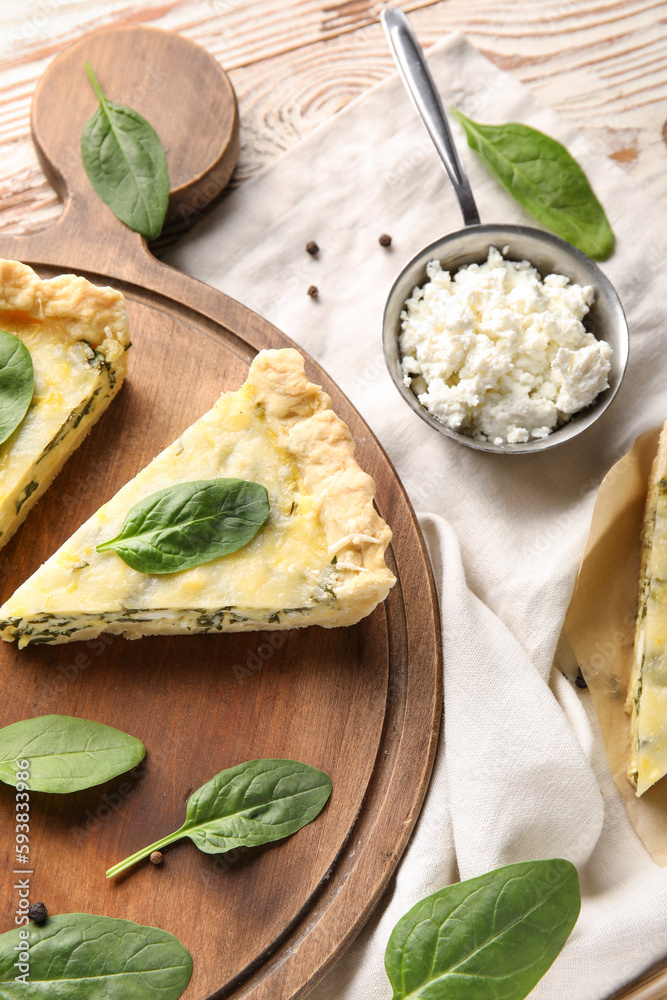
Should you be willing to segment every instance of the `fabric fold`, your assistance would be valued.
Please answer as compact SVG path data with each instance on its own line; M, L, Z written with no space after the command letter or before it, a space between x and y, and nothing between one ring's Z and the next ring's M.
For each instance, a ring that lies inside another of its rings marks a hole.
M444 660L448 665L445 695L446 742L446 771L457 861L461 878L471 877L511 862L560 856L580 866L589 859L603 827L604 805L596 780L552 692L510 632L486 606L468 590L455 534L443 518L422 515L420 521L431 552L439 548L439 564L445 568L441 582L441 608Z

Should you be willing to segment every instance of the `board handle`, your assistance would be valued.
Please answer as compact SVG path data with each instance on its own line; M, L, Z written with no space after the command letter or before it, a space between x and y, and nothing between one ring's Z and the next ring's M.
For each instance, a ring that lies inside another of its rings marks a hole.
M129 281L136 272L137 258L142 258L142 270L164 267L152 256L144 238L121 223L93 190L80 158L80 138L85 124L99 106L84 67L89 61L108 99L130 107L142 114L158 133L165 148L170 178L170 196L165 228L185 228L221 193L230 179L236 162L239 140L239 118L236 98L230 81L214 57L188 38L158 28L141 26L104 29L84 36L53 58L35 87L31 109L31 132L43 170L65 204L61 217L44 231L22 236L2 236L0 254L30 263L93 271Z

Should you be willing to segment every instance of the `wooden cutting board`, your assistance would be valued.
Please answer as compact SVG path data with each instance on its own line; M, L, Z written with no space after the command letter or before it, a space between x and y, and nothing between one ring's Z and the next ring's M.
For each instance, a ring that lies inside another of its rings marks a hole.
M224 997L283 1000L304 995L354 938L387 886L419 813L432 767L441 713L441 659L436 594L423 540L404 491L387 457L360 416L322 370L307 357L308 376L323 385L358 443L358 460L377 482L377 506L395 534L388 560L398 579L385 604L353 628L126 640L119 637L24 650L2 643L0 725L45 713L71 714L116 726L144 740L147 760L128 775L74 795L31 794L31 901L43 900L51 913L83 911L128 918L174 932L194 956L194 974L186 998ZM0 239L0 255L28 262L44 276L70 270L121 289L128 299L133 341L128 380L117 398L0 556L0 600L4 599L114 492L214 403L221 391L240 386L256 350L292 344L280 331L233 300L155 260L140 237L123 226L93 192L81 166L78 137L97 104L83 67L90 61L108 97L144 113L164 141L172 180L171 223L188 222L223 190L235 165L239 120L231 85L214 59L186 39L151 28L121 28L88 35L58 56L48 67L34 94L31 127L44 169L66 201L61 219L44 233ZM188 794L225 767L261 756L294 758L324 769L333 779L333 795L320 817L291 838L262 848L215 856L201 854L188 840L169 849L160 868L144 862L117 880L106 881L105 868L181 824ZM5 873L14 871L14 789L0 784L0 841ZM6 873L0 891L1 930L11 929L18 898Z

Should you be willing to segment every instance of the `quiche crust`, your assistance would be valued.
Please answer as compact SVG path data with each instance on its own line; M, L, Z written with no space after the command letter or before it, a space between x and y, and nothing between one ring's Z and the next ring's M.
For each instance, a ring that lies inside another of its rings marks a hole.
M330 397L306 378L303 358L294 348L259 352L241 389L223 394L216 404L90 518L0 609L0 635L7 641L56 643L93 638L105 630L133 639L143 635L282 629L318 624L327 628L352 624L371 612L386 596L395 579L383 560L392 533L373 506L375 484L354 459L354 443L346 425L332 410ZM114 551L96 552L96 546L117 533L131 505L173 483L225 477L242 478L262 483L270 493L270 517L250 543L235 552L191 569L165 575L143 574L126 565Z
M82 277L67 274L43 280L27 265L11 260L0 260L0 328L20 338L30 351L35 377L35 390L32 402L22 423L0 447L0 547L6 544L73 452L109 404L121 385L127 371L127 350L131 344L124 296L114 289L96 286Z
M667 773L667 423L664 424L650 477L641 540L641 559L633 662L626 704L631 724L630 751L627 774L639 797Z
M385 565L385 553L392 536L391 530L374 508L375 482L358 465L354 457L355 445L347 426L333 411L330 397L321 388L307 380L302 356L294 348L261 352L251 366L247 384L253 388L258 402L263 405L266 419L280 446L293 455L309 493L321 502L321 519L330 557L335 559L340 582L337 592L341 600L348 598L357 606L367 603L368 607L356 620L373 610L386 596L395 579Z

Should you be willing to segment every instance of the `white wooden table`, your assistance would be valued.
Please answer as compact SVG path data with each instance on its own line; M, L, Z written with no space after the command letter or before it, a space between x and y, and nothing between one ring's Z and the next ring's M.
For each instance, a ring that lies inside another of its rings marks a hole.
M106 25L149 24L178 31L208 48L228 71L239 98L242 126L240 156L234 183L240 183L394 69L378 19L384 2L365 0L138 0L0 0L2 19L0 75L0 232L26 232L41 228L59 215L58 200L41 173L29 136L29 105L35 82L52 56L80 34ZM425 48L452 29L462 30L495 63L518 77L586 133L602 151L622 164L650 193L667 204L667 147L662 133L667 113L667 3L650 0L407 0L403 3Z

